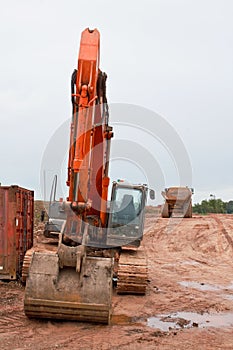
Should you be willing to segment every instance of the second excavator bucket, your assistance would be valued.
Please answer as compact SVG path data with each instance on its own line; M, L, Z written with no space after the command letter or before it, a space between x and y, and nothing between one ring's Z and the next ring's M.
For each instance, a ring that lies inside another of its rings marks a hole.
M59 268L59 257L57 253L48 252L44 253L34 252L29 270L29 275L27 279L24 304L25 314L29 317L56 319L63 319L102 323L108 324L111 316L112 275L112 268L113 262L111 258L107 258L86 256L83 264L80 273L76 272L75 268L69 267Z

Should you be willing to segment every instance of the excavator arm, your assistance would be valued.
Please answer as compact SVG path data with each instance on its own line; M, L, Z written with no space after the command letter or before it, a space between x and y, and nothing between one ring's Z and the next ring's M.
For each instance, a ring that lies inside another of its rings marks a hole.
M99 69L99 48L100 36L98 30L91 30L87 29L82 32L77 69L72 76L72 99L73 113L70 134L70 145L68 167L68 177L67 184L69 187L69 192L68 201L72 203L72 209L78 213L81 213L85 220L87 213L89 217L93 215L100 218L102 228L106 225L106 217L108 186L109 186L108 167L110 147L110 140L113 135L112 129L108 124L108 109L106 95L106 74Z

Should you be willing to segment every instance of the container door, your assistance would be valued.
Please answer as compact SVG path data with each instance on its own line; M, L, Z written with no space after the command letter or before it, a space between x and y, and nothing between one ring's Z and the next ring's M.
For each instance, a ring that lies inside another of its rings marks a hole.
M7 211L8 203L8 192L5 188L0 188L0 279L8 278L8 240L7 233L8 213L8 209Z

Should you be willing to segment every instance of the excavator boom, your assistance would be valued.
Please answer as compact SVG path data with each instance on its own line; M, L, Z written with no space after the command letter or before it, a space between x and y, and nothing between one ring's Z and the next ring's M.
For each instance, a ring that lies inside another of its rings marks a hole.
M90 215L96 215L100 218L102 227L106 224L107 197L109 181L108 172L108 166L110 147L110 140L113 135L112 129L108 124L108 109L106 95L106 74L99 69L99 48L100 36L98 30L91 30L87 29L82 32L79 54L77 70L74 71L72 78L72 98L73 112L70 136L70 146L68 166L68 177L67 184L69 187L69 192L68 201L71 202L74 210L79 211L80 207L88 210Z

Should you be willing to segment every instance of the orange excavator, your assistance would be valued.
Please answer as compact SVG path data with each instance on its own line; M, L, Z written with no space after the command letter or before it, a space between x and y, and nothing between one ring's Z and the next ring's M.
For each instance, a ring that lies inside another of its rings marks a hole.
M109 114L106 96L106 81L107 75L99 69L99 48L100 36L98 30L85 29L82 33L77 68L72 75L71 84L71 95L73 110L70 132L70 141L67 184L69 188L69 193L66 201L51 201L49 211L49 221L46 225L44 234L47 238L58 234L58 245L54 250L46 246L39 251L35 249L25 256L25 263L24 274L26 281L24 305L25 314L29 317L64 319L105 323L109 323L111 315L111 298L114 284L117 293L126 293L145 294L147 281L147 265L144 253L140 246L143 235L144 219L144 211L148 190L153 200L155 191L148 189L147 185L141 184L134 185L119 181L113 182L111 198L108 202L108 189L110 180L108 175L111 139L113 135L112 127L108 125Z

